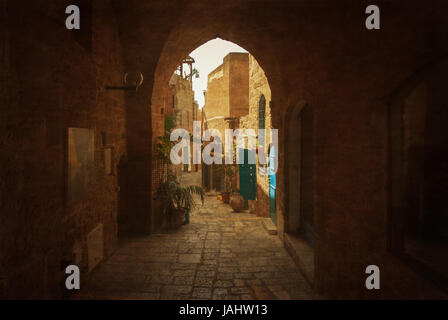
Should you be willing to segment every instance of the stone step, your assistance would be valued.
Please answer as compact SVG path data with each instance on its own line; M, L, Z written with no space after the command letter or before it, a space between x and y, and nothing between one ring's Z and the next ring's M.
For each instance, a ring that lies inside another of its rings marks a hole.
M251 289L252 288L256 299L259 300L272 300L276 298L268 289L263 286L259 285L251 285Z
M275 235L277 234L277 228L273 222L270 218L266 218L262 220L262 222L263 226L268 233L268 234Z
M314 282L314 271L315 267L314 260L314 249L302 238L298 234L285 233L284 240L285 248L290 254L292 258L301 271L305 278L312 286Z

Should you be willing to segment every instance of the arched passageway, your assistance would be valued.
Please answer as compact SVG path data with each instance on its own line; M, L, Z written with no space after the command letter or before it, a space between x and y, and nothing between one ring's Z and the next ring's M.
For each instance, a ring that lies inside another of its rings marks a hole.
M378 70L379 59L375 59L376 67L362 63L362 70L387 81L380 84L361 83L353 66L349 67L352 75L339 79L337 75L339 68L332 50L321 43L298 37L274 38L275 31L259 32L264 11L257 12L257 20L251 15L242 23L236 23L238 14L232 17L215 15L213 10L194 25L187 22L201 11L196 6L188 6L165 43L157 65L151 106L159 106L161 101L158 97L159 89L167 80L170 72L181 59L197 46L217 36L241 45L254 55L267 75L272 94L271 100L272 126L279 129L279 140L283 142L279 148L279 165L277 185L276 209L278 229L281 239L289 238L284 232L297 233L311 249L302 268L317 291L329 293L334 292L349 296L354 293L349 288L359 282L348 270L360 270L374 257L380 261L388 261L389 255L385 242L373 240L382 237L388 226L378 220L378 213L386 210L386 193L377 191L387 173L376 166L386 168L384 148L378 151L377 139L384 139L387 135L383 129L387 122L387 117L367 115L374 106L366 92L376 96L380 90L386 97L398 82L399 74L405 74L404 69L384 77L387 68ZM307 106L300 115L301 127L299 135L301 176L288 170L288 165L297 164L293 160L295 135L288 131L292 126L297 133L297 126L291 123L294 113L294 107L301 101L307 101ZM335 16L326 11L315 12L330 25ZM329 281L328 272L341 275L346 280L343 284L337 281ZM319 33L311 24L305 25L295 18L296 27L312 28L317 38ZM295 174L301 186L295 189L290 185L291 174ZM281 9L276 13L283 18L289 14ZM377 199L367 205L363 199ZM373 45L367 36L366 47ZM275 14L265 19L277 20ZM390 267L392 273L400 268ZM235 22L228 25L226 19ZM374 227L366 227L367 221ZM335 43L341 40L334 36ZM408 73L413 63L409 62ZM295 204L297 197L301 202Z
M220 34L221 38L224 31L220 26L216 26L216 31L209 30L203 35L204 31L197 26L192 30L188 28L179 33L173 32L170 38L166 43L156 68L154 87L152 94L152 103L153 141L160 135L163 129L158 125L162 122L163 114L160 110L166 110L167 100L167 84L172 74L172 72L183 59L195 49L194 44L198 43L202 44L212 40L209 35ZM273 99L270 87L269 76L256 59L249 47L244 46L242 47L250 52L249 62L245 62L246 68L249 68L246 73L255 72L262 74L251 77L247 74L248 81L261 82L258 85L263 87L258 88L256 83L252 84L252 90L247 89L243 101L247 104L245 113L240 111L234 111L239 113L237 122L242 121L241 123L235 123L235 119L225 125L229 128L236 129L240 125L249 127L257 132L259 125L263 124L263 129L272 127L271 122L270 103ZM224 191L225 185L223 178L225 171L224 166L214 164L209 166L204 166L203 175L204 187L208 190L211 186L219 191ZM263 115L269 118L258 119L259 115L256 111L256 124L252 121L249 109L256 108L260 110L259 105L259 96L264 97L263 92L268 95L269 100L264 102L264 108ZM161 218L157 216L160 211L155 204L153 207L152 220L156 224L161 222ZM205 107L202 113L203 130L207 129L207 112ZM187 36L194 34L198 32L193 41ZM260 187L256 186L256 193L263 193ZM229 114L225 117L235 117L229 108ZM267 189L264 193L267 201L269 192ZM238 59L236 54L234 58L228 56L228 60ZM265 215L269 217L269 207L267 207L267 211ZM223 38L232 42L232 38ZM235 84L229 82L230 87ZM208 118L217 118L210 115ZM224 139L224 132L222 132L222 138ZM264 78L265 80L261 80L258 78ZM217 115L218 119L222 115ZM152 170L157 170L154 166ZM200 41L202 36L204 40ZM235 91L242 90L240 88ZM240 96L239 92L236 96ZM221 98L214 98L218 100Z

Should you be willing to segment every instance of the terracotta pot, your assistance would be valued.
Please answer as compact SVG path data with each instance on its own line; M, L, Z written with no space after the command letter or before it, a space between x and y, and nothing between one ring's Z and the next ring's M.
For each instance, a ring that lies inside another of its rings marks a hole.
M173 229L178 228L184 224L185 222L185 218L186 210L184 209L176 209L175 211L174 209L171 215L170 227Z
M227 204L229 204L230 200L230 193L228 192L224 192L226 193L222 193L222 201Z
M244 211L245 205L244 199L239 193L235 193L230 196L230 205L235 212L241 212L243 209Z

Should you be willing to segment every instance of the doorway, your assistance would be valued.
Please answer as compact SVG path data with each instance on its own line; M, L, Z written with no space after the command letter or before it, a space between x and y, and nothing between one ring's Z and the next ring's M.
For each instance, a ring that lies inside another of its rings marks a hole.
M441 288L448 291L448 261L446 257L448 246L448 206L446 201L448 193L448 136L446 132L446 123L448 119L448 112L445 95L446 87L444 79L448 70L448 61L445 60L418 73L405 84L392 100L390 114L390 168L391 172L389 230L389 245L391 250L424 277L434 281Z
M240 194L243 196L244 200L256 200L256 170L255 157L254 153L250 150L246 149L239 149L239 153L240 159L244 160L242 164L239 164L239 176Z
M285 120L287 124L287 138L285 142L286 148L286 181L288 201L287 204L287 212L285 224L285 246L303 273L306 279L312 284L314 283L315 261L314 248L315 242L314 219L314 191L313 182L314 178L313 165L313 111L311 107L304 102L300 102L292 107Z
M269 151L269 193L270 213L270 217L275 225L277 225L276 208L276 188L277 184L276 181L276 166L275 162L276 158L276 151L274 147L272 146Z

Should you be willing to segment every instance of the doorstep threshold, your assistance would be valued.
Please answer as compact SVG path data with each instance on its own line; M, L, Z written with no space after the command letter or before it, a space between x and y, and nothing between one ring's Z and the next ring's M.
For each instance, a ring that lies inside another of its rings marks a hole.
M269 233L267 234L273 235L277 235L277 227L270 218L266 218L262 220L262 222L264 229Z

